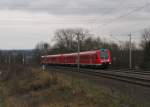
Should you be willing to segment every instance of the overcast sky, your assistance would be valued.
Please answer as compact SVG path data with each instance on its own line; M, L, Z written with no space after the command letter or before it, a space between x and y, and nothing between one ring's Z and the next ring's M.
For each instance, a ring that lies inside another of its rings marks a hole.
M93 34L97 36L104 37L110 40L115 41L116 38L120 40L127 40L128 36L127 35L131 32L133 36L134 41L140 41L140 34L143 28L150 28L150 2L147 0L0 0L0 49L33 49L38 42L43 41L51 43L52 42L52 38L56 29L67 28L84 28L89 30Z

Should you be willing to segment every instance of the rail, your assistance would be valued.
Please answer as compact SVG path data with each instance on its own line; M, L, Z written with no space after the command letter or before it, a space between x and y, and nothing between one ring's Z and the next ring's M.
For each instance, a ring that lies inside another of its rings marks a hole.
M103 70L93 69L81 68L79 73L82 73L94 76L108 78L117 80L126 82L134 84L142 85L143 86L150 87L150 71L138 71L134 69L132 70L127 69L113 70ZM54 69L52 70L56 69L60 70L60 69L64 71L64 70L66 71L77 72L77 68L71 67L55 66L49 66L48 69Z

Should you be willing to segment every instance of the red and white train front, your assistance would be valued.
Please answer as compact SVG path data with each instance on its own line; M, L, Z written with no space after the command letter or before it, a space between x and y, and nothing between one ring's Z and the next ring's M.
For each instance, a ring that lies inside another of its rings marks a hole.
M103 65L107 65L111 64L111 62L110 51L107 49L100 49L100 63Z

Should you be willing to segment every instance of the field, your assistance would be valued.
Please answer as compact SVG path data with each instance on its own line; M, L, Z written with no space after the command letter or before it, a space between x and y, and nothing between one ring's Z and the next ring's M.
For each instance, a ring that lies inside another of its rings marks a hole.
M114 92L114 91L110 89L106 89L105 87L98 86L84 79L73 77L62 73L58 73L51 71L45 71L43 72L40 68L36 67L17 66L12 65L14 66L8 67L3 67L1 68L3 72L2 72L0 80L0 107L146 107L143 105L139 104L129 95L124 93Z

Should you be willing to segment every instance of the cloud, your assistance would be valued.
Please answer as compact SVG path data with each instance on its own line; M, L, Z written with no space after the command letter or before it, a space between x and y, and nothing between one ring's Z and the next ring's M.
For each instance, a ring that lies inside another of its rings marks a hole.
M24 48L34 48L36 43L42 41L46 41L50 43L56 29L67 28L72 28L81 27L87 29L89 29L91 33L93 33L98 36L106 37L113 40L109 35L116 35L120 40L124 40L124 38L128 39L127 34L150 26L150 13L149 15L150 10L150 6L147 5L146 7L122 18L117 18L120 16L129 13L135 9L143 6L148 3L147 0L124 0L126 1L118 0L0 0L0 48L6 49L10 49L17 48L17 49Z
M56 29L69 28L74 28L78 27L85 28L89 28L87 25L86 20L88 20L88 18L81 16L61 16L63 15L57 16L44 13L35 13L23 11L13 10L1 10L0 13L0 49L29 49L34 48L37 43L41 41L45 41L49 43L53 42L51 41L54 35L54 33Z
M47 12L51 14L83 14L81 15L88 14L110 14L115 12L119 12L119 13L123 10L124 12L124 8L126 11L131 8L128 7L137 7L146 4L145 0L139 0L137 3L137 0L128 0L124 1L120 0L1 0L0 3L0 7L4 9L15 9L31 11L36 12Z

